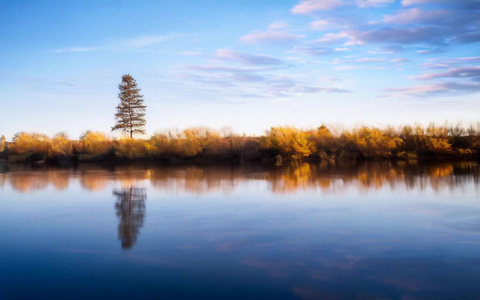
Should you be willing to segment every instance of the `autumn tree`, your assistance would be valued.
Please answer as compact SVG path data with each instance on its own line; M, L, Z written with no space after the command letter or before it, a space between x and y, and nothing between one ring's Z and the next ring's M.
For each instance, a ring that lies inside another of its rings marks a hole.
M300 160L307 157L316 151L316 147L314 143L307 140L307 136L305 132L293 127L271 127L271 129L267 131L265 136L260 139L260 146L267 149L271 149L277 152L284 158L292 160Z
M118 97L121 101L117 107L117 113L115 114L116 124L111 131L118 130L128 133L132 138L134 133L138 133L145 134L145 129L146 122L145 118L146 112L146 107L144 104L143 95L140 94L140 90L137 86L136 80L131 75L127 74L122 76L122 81L119 87Z

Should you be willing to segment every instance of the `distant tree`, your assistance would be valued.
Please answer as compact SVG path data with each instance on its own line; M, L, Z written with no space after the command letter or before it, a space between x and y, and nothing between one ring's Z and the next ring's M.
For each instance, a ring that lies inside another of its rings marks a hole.
M0 152L3 152L5 148L6 144L6 141L4 135L2 135L0 139Z
M127 74L122 76L122 81L119 87L118 97L121 101L117 107L117 112L115 116L117 124L112 129L112 131L117 130L122 130L122 131L130 134L132 138L134 133L139 133L144 134L146 122L145 118L146 112L146 107L143 103L143 95L140 94L140 90L137 86L136 80L131 75Z

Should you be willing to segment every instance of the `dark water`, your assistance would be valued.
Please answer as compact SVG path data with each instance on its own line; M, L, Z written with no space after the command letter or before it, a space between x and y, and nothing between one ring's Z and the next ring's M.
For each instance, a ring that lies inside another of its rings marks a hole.
M480 299L480 167L475 163L437 164L405 164L372 163L355 166L301 165L271 169L239 167L120 167L106 168L86 166L76 169L58 169L11 167L0 174L0 299L281 299Z

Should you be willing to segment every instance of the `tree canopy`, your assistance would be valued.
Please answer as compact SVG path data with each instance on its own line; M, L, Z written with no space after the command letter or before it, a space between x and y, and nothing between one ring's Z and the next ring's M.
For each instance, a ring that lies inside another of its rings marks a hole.
M146 112L146 106L144 103L143 95L140 94L140 90L137 86L136 80L129 74L127 74L122 76L122 81L119 86L118 98L121 100L117 107L117 113L115 114L116 124L112 129L112 131L117 130L121 130L126 133L128 133L132 138L134 133L138 133L145 134L145 129L146 122L145 118Z

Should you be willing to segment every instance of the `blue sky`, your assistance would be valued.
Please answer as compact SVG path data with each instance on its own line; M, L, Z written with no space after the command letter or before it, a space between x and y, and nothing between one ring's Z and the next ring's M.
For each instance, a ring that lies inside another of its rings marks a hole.
M74 139L86 130L110 131L115 122L114 117L118 88L122 75L128 73L135 77L144 96L147 107L147 135L165 129L195 126L228 127L239 133L259 134L273 125L294 125L300 127L316 127L323 123L348 126L360 124L383 126L417 122L421 123L451 121L473 122L480 119L480 0L300 0L187 1L5 1L0 1L0 80L0 133L10 139L17 131L38 131L51 135L64 130Z

